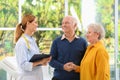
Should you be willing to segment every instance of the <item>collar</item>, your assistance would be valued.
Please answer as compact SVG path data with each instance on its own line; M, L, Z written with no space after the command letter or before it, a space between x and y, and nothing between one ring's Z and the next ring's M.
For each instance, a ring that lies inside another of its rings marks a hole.
M102 44L103 46L103 42L104 41L100 40L98 42L92 45L90 43L89 48L93 47L97 47L101 45Z
M66 38L64 34L63 34L61 38L61 40L65 39ZM79 38L76 34L75 37L75 38Z

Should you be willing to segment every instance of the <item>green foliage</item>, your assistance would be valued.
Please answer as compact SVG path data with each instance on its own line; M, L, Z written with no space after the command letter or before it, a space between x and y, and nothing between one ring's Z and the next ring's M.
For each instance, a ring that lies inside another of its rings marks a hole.
M43 0L41 1L37 0L35 5L34 6L31 2L33 1L27 0L23 5L22 7L23 11L22 10L23 14L30 13L31 13L37 16L39 25L39 27L45 27L52 28L56 27L57 28L61 25L61 21L64 15L64 0L56 0L58 1L53 0L49 0L47 1Z
M106 42L105 42L107 49L110 54L114 53L114 46L115 48L114 42L115 40L114 39L115 35L114 37L115 33L114 30L115 24L114 26L115 21L114 23L115 19L115 14L114 16L115 12L115 7L114 9L115 5L114 0L96 0L96 2L97 10L96 8L97 13L96 18L97 22L98 22L104 25L104 27L106 31ZM119 51L118 53L120 53L120 2L119 0L118 11L119 12L118 15L119 13L118 18L119 16L118 23L118 38L119 36L118 43L118 50L119 48L118 52ZM119 62L120 60L120 54L118 54L119 56L118 57Z
M4 28L2 27L6 28L4 27L8 28L11 27L15 27L18 22L18 7L17 2L18 4L17 0L4 0L6 1L2 0L0 2L0 27ZM4 40L5 35L5 31L0 31L0 40Z
M114 37L114 28L113 30L114 26L114 0L96 0L96 8L97 6L96 11L97 13L96 18L97 22L103 24L104 28L105 26L106 32L106 38L110 37Z
M70 8L73 7L74 7L75 10L77 15L81 22L81 5L82 1L80 0L68 0L69 10L69 15L71 13Z
M49 0L45 1L47 0L43 0L39 1L41 0L36 0L36 4L32 4L32 0L26 0L22 6L22 10L23 14L22 12L23 16L25 14L31 13L35 15L38 19L38 23L40 28L60 28L63 16L64 16L64 0ZM36 39L37 43L40 47L40 49L44 50L45 48L44 42L43 41L49 40L53 41L51 40L55 39L56 35L59 34L60 36L60 32L58 31L59 32L55 31L37 31L35 34Z
M36 2L37 3L33 4L33 0L24 0L23 4L21 4L22 6L22 15L30 13L34 15L38 18L38 23L40 28L60 28L61 26L62 19L64 16L65 8L64 4L64 0L36 0ZM18 22L18 0L12 1L14 0L6 0L4 1L0 1L0 5L3 5L1 6L0 7L0 26L3 27L15 27ZM42 44L42 47L40 44L42 41L48 39L46 40L51 40L51 41L57 37L57 36L62 34L61 31L39 31L35 33L36 40L38 45L40 45L40 48L43 49L45 48L44 44ZM68 5L71 6L73 6L79 18L81 18L81 14L79 14L81 10L80 6L81 4L79 0L69 0ZM0 31L1 34L0 35L1 36L0 38L2 41L5 35L5 32L4 31ZM71 15L70 12L71 14L70 9L70 8L69 6L69 15ZM10 49L7 46L6 44L6 49Z
M119 45L119 54L120 52L120 0L119 0L118 5L118 31L119 41L118 39Z
M61 26L62 19L64 16L65 8L64 4L64 0L36 0L36 2L35 4L31 3L34 1L32 0L24 0L24 4L22 4L22 15L29 13L31 13L35 15L38 19L38 23L40 28L60 28ZM110 37L114 38L114 0L95 0L96 4L96 11L97 13L96 17L96 21L100 23L105 27L106 31L106 38L110 38ZM15 27L18 22L18 0L1 0L0 3L0 27ZM54 31L50 30L52 31L39 31L35 33L36 41L39 46L42 41L43 40L52 40L56 38L58 36L62 34L62 32L60 31ZM81 0L68 0L68 14L71 15L71 11L70 10L72 6L74 8L77 15L81 23ZM6 32L4 31L0 31L0 41L1 39L2 41L5 36ZM119 15L120 13L120 0L119 2ZM39 48L43 49L44 44ZM119 27L120 25L120 15L119 17ZM75 33L80 34L82 34L78 31ZM119 40L120 38L120 33L119 35ZM120 26L119 28L118 30L120 30Z
M17 22L18 22L18 8L17 3L19 3L15 0L16 1L12 0L7 0L3 1L4 0L0 1L0 27L8 27L6 28L11 27L15 27Z

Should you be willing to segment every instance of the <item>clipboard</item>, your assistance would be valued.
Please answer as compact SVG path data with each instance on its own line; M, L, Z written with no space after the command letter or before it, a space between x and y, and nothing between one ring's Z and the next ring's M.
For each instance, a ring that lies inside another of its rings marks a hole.
M31 62L35 62L43 59L46 58L50 57L50 54L46 54L42 53L43 54L34 54L30 60L28 61Z

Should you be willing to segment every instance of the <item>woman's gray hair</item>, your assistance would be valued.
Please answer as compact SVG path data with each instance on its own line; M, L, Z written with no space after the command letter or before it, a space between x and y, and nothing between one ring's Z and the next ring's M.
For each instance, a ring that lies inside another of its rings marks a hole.
M89 27L93 29L94 31L95 32L100 34L98 38L100 40L105 37L105 31L103 26L99 24L95 23L91 23L93 24L88 25L88 29Z

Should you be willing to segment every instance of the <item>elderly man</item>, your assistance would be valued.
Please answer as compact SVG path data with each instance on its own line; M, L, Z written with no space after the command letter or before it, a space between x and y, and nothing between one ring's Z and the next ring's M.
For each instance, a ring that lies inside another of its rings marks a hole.
M62 23L62 30L64 34L61 36L57 38L53 41L50 53L52 56L52 60L50 62L50 66L51 66L55 69L54 71L54 75L52 79L53 80L79 80L80 78L79 73L74 72L71 65L69 64L73 63L77 65L80 65L80 63L83 57L86 50L87 44L87 42L83 38L76 35L75 32L77 28L77 22L75 18L71 16L67 16L63 18Z

